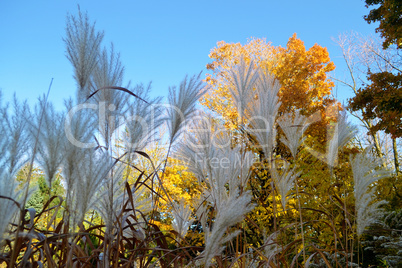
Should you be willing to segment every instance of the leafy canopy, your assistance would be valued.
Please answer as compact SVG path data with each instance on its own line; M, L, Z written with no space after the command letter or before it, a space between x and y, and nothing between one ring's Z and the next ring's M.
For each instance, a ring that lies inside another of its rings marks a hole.
M369 80L372 82L364 88L359 89L355 97L351 98L349 101L350 109L354 111L362 110L363 117L368 120L375 119L380 119L375 123L374 123L371 130L375 132L381 130L385 131L385 133L391 134L393 138L402 137L402 73L394 74L387 72L369 74Z
M330 95L335 83L328 78L328 73L336 68L330 59L327 49L317 44L307 50L303 42L294 34L288 41L286 47L273 46L264 39L254 38L249 40L247 44L219 42L209 55L213 62L207 65L207 69L213 71L207 77L208 91L201 100L202 104L222 117L227 127L234 129L237 127L238 112L234 107L230 94L230 80L231 70L243 59L248 63L252 62L255 69L260 68L266 73L271 73L280 84L279 97L281 104L278 115L280 116L288 112L300 111L302 115L309 116L319 111L322 120L310 129L310 134L314 136L325 136L325 130L328 120L325 114L327 108L337 101ZM249 95L256 95L251 91Z
M399 0L366 0L366 7L375 5L379 5L378 7L371 10L368 15L364 16L364 19L369 23L376 22L380 22L380 26L376 28L376 32L379 32L384 39L383 46L384 48L388 48L392 44L396 44L400 49L402 46L402 2Z

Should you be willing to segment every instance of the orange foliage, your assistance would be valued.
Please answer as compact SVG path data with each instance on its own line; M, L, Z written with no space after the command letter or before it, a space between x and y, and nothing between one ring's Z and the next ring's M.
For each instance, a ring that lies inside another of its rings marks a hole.
M209 90L202 100L202 104L223 117L227 123L225 125L234 128L237 117L237 113L232 103L229 93L227 78L229 74L229 70L239 63L242 56L247 63L253 62L255 68L259 67L266 72L273 74L282 86L279 93L279 98L282 103L278 115L300 109L302 114L309 116L318 111L320 112L323 120L317 124L315 128L326 125L327 119L324 114L328 107L336 102L330 93L335 84L328 77L327 73L335 69L335 67L328 54L327 49L316 44L306 51L304 43L294 34L289 40L285 48L280 46L276 47L267 42L263 39L251 39L247 44L243 45L239 43L228 43L221 41L217 43L217 47L213 48L209 56L214 61L206 66L213 73L207 74L206 81L209 86ZM322 133L321 130L316 133Z

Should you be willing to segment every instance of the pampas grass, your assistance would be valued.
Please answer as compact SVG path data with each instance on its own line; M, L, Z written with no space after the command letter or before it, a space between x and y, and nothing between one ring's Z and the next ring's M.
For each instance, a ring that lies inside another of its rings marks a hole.
M178 204L173 204L173 216L174 218L172 224L172 228L178 233L179 239L183 239L188 231L189 228L193 220L191 216L192 211L189 205L184 203L186 202L182 198Z
M350 159L353 173L354 187L354 192L356 203L357 231L358 236L362 235L366 228L372 224L377 223L379 219L383 214L383 209L380 207L387 202L385 201L375 201L375 192L377 191L376 186L372 186L376 181L390 176L390 172L382 168L380 160L376 159L369 155L370 147L368 147L361 153Z
M241 195L236 191L230 195L228 199L224 200L217 209L216 217L212 228L203 225L205 234L205 248L202 253L203 261L206 267L210 267L212 258L218 255L220 255L224 248L223 244L231 240L239 234L239 230L225 234L227 231L228 227L232 226L239 222L243 219L244 215L251 211L254 207L254 205L250 204L251 200L251 196L250 192L246 192Z
M167 115L168 127L170 138L170 144L173 144L177 138L181 133L185 124L188 123L195 111L195 104L201 97L204 94L203 85L200 79L200 75L189 78L185 76L184 80L180 84L179 89L174 87L169 88L168 100L169 104L167 108Z
M254 86L258 79L259 73L255 70L253 62L247 63L244 58L241 58L240 63L237 65L230 71L229 82L232 85L229 87L230 95L234 104L239 115L240 124L249 105L253 95L251 92L253 90Z
M4 235L6 231L10 226L9 225L17 214L20 208L17 204L22 201L21 197L22 191L18 191L17 188L18 184L13 177L9 173L5 172L0 172L0 211L2 212L2 216L0 218L0 246L2 246L3 240L8 235Z
M296 159L297 153L300 146L305 141L306 137L303 137L304 131L308 128L309 124L306 117L302 115L299 110L296 110L294 114L288 113L282 116L278 119L278 123L285 135L285 136L280 138L281 142L286 145L289 149L294 159Z
M281 104L278 99L278 94L280 87L279 83L269 74L264 74L261 70L256 88L257 101L249 107L248 114L249 125L247 131L253 135L258 143L259 147L264 154L266 158L271 158L275 144L276 132L276 119L280 105Z
M10 114L7 103L4 107L1 101L2 95L0 91L0 148L2 153L0 155L0 219L0 245L2 245L5 232L10 226L9 224L14 220L18 221L18 216L17 212L20 211L25 202L35 189L28 189L29 184L19 188L16 179L16 173L20 170L27 160L26 152L28 151L29 140L27 128L28 112L26 104L21 104L14 98L13 108L13 113Z
M333 135L328 144L327 153L327 163L331 168L337 165L337 161L338 153L339 149L341 149L356 135L357 131L356 127L347 122L347 117L345 111L340 111L338 115L336 124L334 126L334 130Z
M6 107L0 106L0 214L0 262L10 266L37 267L132 267L191 267L197 265L204 267L290 267L350 264L356 248L355 237L361 238L368 226L379 221L384 201L375 199L377 181L390 175L369 153L370 147L359 154L351 142L356 131L341 112L336 124L330 125L335 132L328 141L327 164L317 165L303 148L305 130L309 125L301 110L294 110L289 114L279 114L279 84L273 75L242 59L228 74L227 80L230 97L239 116L238 128L227 130L221 118L196 110L197 101L205 91L200 76L186 77L177 88L170 87L167 106L149 97L149 86L122 87L124 71L119 55L113 49L100 51L103 32L97 32L87 16L79 13L78 17L68 16L66 33L67 56L74 68L74 76L77 82L77 99L66 101L66 112L57 112L45 98L40 100L35 113L29 114L26 106L15 101L13 113L9 113ZM66 189L66 196L48 196L49 200L32 201L41 203L42 211L26 210L23 203L32 191L17 184L26 180L17 173L32 153L32 160L41 167L49 187L55 187L54 178L59 173ZM181 190L201 192L197 200L172 199L168 187L178 187L164 169L178 159L187 169L180 176L191 172L199 182ZM155 160L147 153L165 142L168 146L167 155ZM338 154L343 148L342 168L336 169ZM291 155L282 154L278 139L288 148ZM167 210L158 211L160 198L166 201ZM354 191L351 186L349 165L353 172ZM278 194L281 198L282 210L277 210ZM280 138L276 132L279 125L284 135ZM168 131L163 135L162 123L166 123ZM143 159L151 164L140 165ZM175 159L169 158L170 148ZM19 210L22 217L15 217ZM97 112L103 109L101 117Z
M27 162L28 158L26 154L30 147L28 133L29 109L26 103L27 102L20 104L14 95L14 99L12 107L13 108L11 114L8 110L8 105L0 108L2 138L5 142L5 146L2 152L5 156L7 160L2 162L5 164L4 168L8 171L10 175L15 175L18 170Z
M95 24L91 24L87 14L82 14L79 9L78 18L72 15L67 16L66 37L67 38L63 39L66 45L67 52L66 56L74 67L74 77L77 83L78 88L78 92L77 96L80 102L84 100L89 94L89 86L90 77L97 65L100 46L104 36L104 32L97 32L95 29Z
M77 177L72 189L68 189L72 193L70 210L75 226L83 221L85 213L92 209L94 209L99 202L99 196L102 196L101 189L106 183L110 170L112 169L113 163L107 153L95 152L92 150L86 150L83 157L78 164L76 175Z
M150 86L146 87L142 85L137 85L133 90L141 99L135 98L129 105L127 112L123 115L124 119L125 131L122 137L125 147L126 152L131 156L135 151L141 151L149 144L157 142L156 135L160 126L163 124L162 109L160 102L160 98L151 99L149 96ZM141 100L142 99L147 101L147 103Z
M39 132L38 141L37 154L36 158L37 162L44 172L47 184L51 189L52 184L57 172L58 172L64 157L63 151L64 143L64 125L65 115L55 111L53 105L49 103L45 103L44 99L40 99L34 119L31 125L32 131L31 130L32 136ZM39 126L42 111L44 111L41 126ZM34 136L32 139L35 142Z
M283 209L285 210L286 208L287 201L288 197L287 196L290 190L293 188L295 179L302 173L300 172L296 172L296 168L290 169L289 164L285 162L281 168L281 172L279 173L276 165L273 165L271 169L270 169L272 177L273 177L275 185L278 190L281 197L281 201Z

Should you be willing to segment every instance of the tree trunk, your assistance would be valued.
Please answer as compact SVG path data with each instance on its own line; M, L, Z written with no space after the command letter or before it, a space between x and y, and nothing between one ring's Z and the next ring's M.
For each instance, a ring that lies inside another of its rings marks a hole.
M394 163L396 176L399 176L400 171L399 170L399 163L397 147L396 138L394 138L392 139L393 145Z

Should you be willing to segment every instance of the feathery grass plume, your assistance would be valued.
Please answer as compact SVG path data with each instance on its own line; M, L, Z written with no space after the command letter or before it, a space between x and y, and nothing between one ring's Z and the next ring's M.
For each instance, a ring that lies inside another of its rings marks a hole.
M242 188L247 184L250 168L253 164L255 159L253 153L249 152L243 152L240 146L232 146L232 142L230 137L226 130L213 123L212 119L204 114L200 114L200 119L186 135L184 141L179 143L175 152L175 157L183 161L187 168L191 172L201 181L206 182L209 186L204 193L210 203L216 207L220 207L221 201L229 198L229 195L233 194L238 187ZM229 194L226 186L229 182Z
M52 103L46 103L43 98L39 100L39 105L33 118L31 126L32 130L31 129L32 136L36 136L39 132L37 139L37 143L38 141L36 160L42 168L44 172L47 185L51 188L53 180L63 160L64 154L63 148L64 124L65 117L63 113L55 112ZM42 122L40 128L39 126L42 110L43 112ZM37 137L33 137L33 141L34 143Z
M76 174L78 176L72 190L70 190L72 193L71 211L73 215L71 215L73 220L74 225L81 223L83 221L85 213L89 210L95 207L98 202L98 196L102 188L105 183L113 164L109 155L100 151L93 151L91 148L84 151L84 156L81 160L77 169Z
M294 183L295 179L299 176L301 172L295 172L296 167L295 167L291 170L289 170L289 165L290 164L285 161L283 165L280 169L282 170L281 174L279 174L277 169L276 164L273 164L270 169L272 177L273 177L275 185L278 190L280 195L281 195L281 202L284 210L285 210L287 201L287 195L294 185Z
M115 53L113 43L111 43L109 52L105 47L99 55L99 58L96 66L91 76L91 84L93 90L109 86L121 86L123 82L124 74L124 68L120 60L120 53ZM127 100L122 96L124 93L120 91L115 91L111 90L109 91L102 91L95 95L94 97L97 102L105 101L108 102L115 103L115 106L122 107Z
M139 188L134 188L134 187L130 190L132 190L133 196L134 208L132 208L130 204L128 207L136 210L136 212L140 212L144 215L149 213L152 209L152 201L145 187ZM137 213L137 216L139 216L139 213Z
M353 174L355 202L357 221L357 233L359 236L364 233L365 228L374 223L377 223L379 218L383 215L383 210L379 207L387 202L383 200L378 202L374 200L376 190L376 186L370 187L374 182L387 177L390 176L390 172L383 169L380 160L376 159L369 155L371 147L367 147L363 152L358 154L350 159Z
M178 233L179 237L179 239L183 239L187 233L189 228L193 221L193 219L191 216L192 211L190 206L184 203L186 202L182 198L178 204L174 203L173 204L173 208L172 212L174 218L172 224L173 229Z
M91 99L91 101L99 104L98 123L99 121L99 132L102 137L108 149L110 141L115 130L119 127L122 122L119 122L120 118L127 110L127 106L129 99L125 92L118 90L108 88L106 87L114 86L121 87L123 80L124 72L124 68L121 63L119 54L114 52L114 47L112 43L109 53L105 47L99 57L98 62L91 76L91 86L92 90L99 90Z
M0 247L3 242L4 235L9 225L12 221L14 217L19 212L19 208L15 202L21 202L21 198L22 190L17 190L18 184L14 177L10 173L0 169L0 215L1 213L0 222Z
M229 193L235 193L234 189L238 188L243 189L247 186L247 183L250 177L250 173L251 167L255 161L255 156L253 152L249 151L245 152L240 146L236 146L236 147L232 149L232 152L227 154L225 158L222 159L221 164L221 168L226 169L231 172L231 176L229 174ZM228 163L227 165L224 163Z
M223 244L229 241L239 233L234 231L224 237L227 228L234 225L241 220L245 214L252 210L251 199L251 194L247 191L240 192L240 188L246 184L249 175L249 171L254 159L251 154L244 154L239 146L232 147L231 139L226 131L220 131L218 126L212 126L211 122L204 116L204 120L200 120L193 132L188 133L184 142L179 143L179 146L175 153L178 158L184 160L186 165L198 178L206 183L206 187L203 192L204 201L209 202L215 209L217 213L212 228L208 227L206 220L206 207L201 203L196 213L204 229L206 245L202 254L204 263L207 268L211 265L211 259L221 253L223 249Z
M123 189L123 176L124 166L121 165L114 169L113 176L113 185L111 182L110 173L108 174L108 178L106 178L106 182L98 192L97 198L94 207L100 214L103 219L104 219L107 230L106 229L106 234L112 234L113 224L123 205L125 194L124 196Z
M211 117L201 111L194 118L191 128L185 135L181 141L178 144L174 153L174 158L181 160L187 168L189 172L193 173L195 177L202 181L206 180L212 172L211 162L209 161L216 153L217 148L213 145L215 136L211 128L216 128ZM221 131L218 128L215 133Z
M129 209L135 210L135 216L140 218L140 214L145 215L152 211L152 200L146 187L137 188L133 187L131 189L133 203L134 207L130 204L132 203L130 201L126 207L126 209L131 210ZM124 201L128 201L127 194L128 193L121 193L119 197L117 198L120 200L127 199ZM123 171L123 169L120 170ZM124 211L121 212L124 213Z
M168 100L169 104L167 111L167 116L168 128L170 136L170 144L173 144L174 142L181 133L182 130L187 121L191 118L195 111L195 104L199 99L205 92L202 82L200 79L200 74L197 76L192 76L189 80L187 75L181 83L178 90L174 87L169 88Z
M343 148L356 134L357 130L351 123L347 122L347 118L346 111L340 111L337 118L337 122L334 126L334 130L333 135L331 139L328 144L327 153L327 163L331 169L337 164L338 150Z
M242 120L247 109L253 97L253 90L254 86L258 79L259 73L254 67L253 61L247 64L242 56L239 64L235 67L231 69L230 74L229 80L230 84L229 91L234 104L239 115L239 120Z
M84 103L74 107L71 99L65 103L68 112L64 124L65 135L63 135L63 147L64 157L61 166L67 194L66 202L70 207L72 204L71 195L71 191L74 190L75 184L79 176L81 167L80 163L85 160L85 152L86 148L96 147L96 143L91 142L93 138L95 129L95 116L92 114L90 109L79 109L86 107L81 107Z
M247 129L249 133L254 136L259 146L267 159L271 157L275 146L276 132L275 124L278 111L281 103L279 101L278 94L280 87L279 83L271 74L266 74L262 71L260 71L259 79L256 86L257 101L253 102L253 105L249 106L248 115L249 125Z
M123 138L126 151L130 154L144 149L147 145L155 140L154 136L157 132L159 127L163 124L163 120L161 117L162 111L159 98L150 99L149 95L151 84L145 87L141 84L136 86L133 90L133 92L142 99L136 98L129 104L127 113L124 115L125 131ZM146 104L143 100L147 101Z
M249 177L251 167L254 163L255 159L254 153L249 151L245 152L241 145L232 146L231 138L227 131L224 132L216 133L214 141L213 146L216 147L214 158L219 160L218 165L213 166L210 178L212 179L223 178L228 178L227 182L229 183L228 187L230 195L236 192L235 189L243 189L247 184Z
M16 172L18 171L25 162L26 157L23 156L27 151L28 137L26 129L26 123L27 117L25 114L27 108L25 104L21 106L14 98L14 112L11 116L8 111L8 105L3 106L1 102L1 91L0 93L0 149L2 153L0 155L0 198L0 245L2 244L5 232L19 210L20 209L15 202L22 204L23 197L22 194L26 192L25 188L18 190L18 183L15 179ZM27 199L32 192L31 189L28 193Z
M209 187L205 191L205 195L210 203L215 207L219 207L222 200L227 198L227 190L225 186L228 182L233 170L230 165L230 163L226 163L229 168L222 168L220 165L221 160L227 156L223 151L224 150L230 148L230 143L225 145L224 138L217 140L215 135L211 128L210 121L206 120L203 120L198 123L196 128L193 133L187 133L185 142L179 142L179 148L176 153L178 158L184 161L189 171L193 172L198 179L207 183ZM226 133L220 133L222 134L226 136Z
M224 236L227 231L228 227L232 226L241 221L246 214L252 210L254 206L250 204L251 200L251 196L250 192L244 192L240 195L238 190L231 195L228 199L222 202L220 207L217 208L218 212L212 227L212 230L206 226L203 226L205 234L205 248L202 253L203 261L206 267L210 267L212 258L220 254L224 248L222 245L234 238L241 232L239 230L229 233L225 236Z
M277 121L279 125L284 132L285 136L280 138L281 142L285 144L289 149L294 159L296 159L297 152L300 146L304 141L306 137L303 137L303 134L309 125L306 121L307 118L305 116L301 115L299 110L296 110L294 114L288 113L280 117Z
M8 105L0 108L1 126L3 133L2 138L7 140L6 146L2 152L6 158L2 164L2 168L6 169L13 177L19 169L20 170L27 160L27 153L29 146L28 126L27 122L29 121L29 109L26 102L20 104L17 100L14 94L13 109L12 115L8 113Z
M79 8L78 13L78 18L72 15L68 15L67 19L66 34L66 38L63 39L66 45L67 55L68 60L70 61L74 68L74 77L77 83L78 87L77 99L81 102L89 95L89 89L88 85L90 77L97 65L100 47L104 34L103 32L97 32L95 29L95 24L91 24L87 14L82 14Z
M2 170L0 170L0 211L2 216L0 218L0 247L3 242L3 236L7 229L9 224L16 213L19 209L18 207L12 200L17 202L18 198L18 193L16 193L17 184L13 178L8 174ZM9 198L13 199L10 201Z

